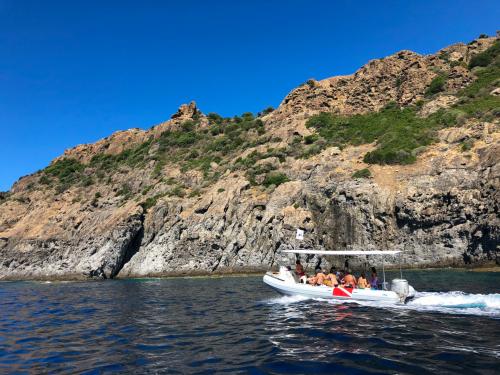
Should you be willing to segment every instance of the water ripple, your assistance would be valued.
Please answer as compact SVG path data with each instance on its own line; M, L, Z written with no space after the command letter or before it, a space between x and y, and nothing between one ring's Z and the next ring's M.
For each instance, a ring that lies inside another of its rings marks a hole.
M371 304L335 303L324 300L279 296L263 285L260 278L136 280L66 283L0 283L0 372L59 373L153 373L158 372L181 373L215 372L264 373L427 373L459 371L494 373L500 360L498 305L498 289L485 293L490 285L498 285L497 275L492 275L490 280L471 280L475 275L463 273L457 281L445 283L459 286L462 279L465 292L437 291L422 293L411 304L399 307ZM483 286L483 295L475 289L467 290L466 285ZM434 287L439 286L439 280L427 281ZM425 283L421 282L417 289L425 290ZM421 274L416 272L413 277L418 281Z

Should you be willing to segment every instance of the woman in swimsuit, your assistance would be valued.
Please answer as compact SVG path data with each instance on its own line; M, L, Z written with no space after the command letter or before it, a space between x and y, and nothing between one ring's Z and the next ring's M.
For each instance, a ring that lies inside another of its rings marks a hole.
M347 270L345 275L342 281L342 286L345 287L352 288L356 287L356 281L355 277L351 274L349 270Z
M311 285L322 285L326 276L322 270L318 268L317 270L316 268L316 276L313 276L307 279L308 283Z
M339 284L337 279L335 267L331 267L330 272L326 277L323 283L328 286L330 286L337 287Z
M358 280L357 284L358 288L364 289L369 287L369 284L365 277L365 273L363 272L362 271L361 275Z

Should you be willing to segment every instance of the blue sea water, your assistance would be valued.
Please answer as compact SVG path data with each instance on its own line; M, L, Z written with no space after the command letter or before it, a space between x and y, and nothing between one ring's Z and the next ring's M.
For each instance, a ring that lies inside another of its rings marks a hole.
M459 372L469 374L500 373L500 272L436 271L409 271L404 275L419 292L415 301L403 306L345 303L281 296L263 284L261 277L196 278L115 280L96 282L0 282L0 373L224 373L339 373L352 374L375 373L400 373L429 374Z

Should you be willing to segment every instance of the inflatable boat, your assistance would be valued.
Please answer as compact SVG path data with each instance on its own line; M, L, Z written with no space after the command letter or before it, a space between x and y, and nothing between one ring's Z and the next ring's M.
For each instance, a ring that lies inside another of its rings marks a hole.
M267 272L263 278L263 282L281 294L290 295L297 295L314 298L318 298L355 301L378 301L388 303L405 303L412 299L415 295L415 290L404 278L398 278L394 279L389 283L385 281L385 269L383 272L383 282L380 289L366 289L343 287L342 286L334 287L323 285L316 286L305 283L291 270L284 266L281 266L278 272ZM397 254L400 251L379 251L375 250L367 251L338 251L316 250L287 250L286 253L323 255L332 256L355 256L378 255L384 256Z

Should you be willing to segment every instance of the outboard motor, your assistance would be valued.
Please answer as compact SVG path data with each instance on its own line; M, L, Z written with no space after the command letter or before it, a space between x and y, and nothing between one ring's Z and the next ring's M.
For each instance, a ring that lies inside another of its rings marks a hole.
M410 292L409 285L408 281L404 279L393 279L391 283L391 291L395 292L400 298L401 302L405 302L406 299Z

